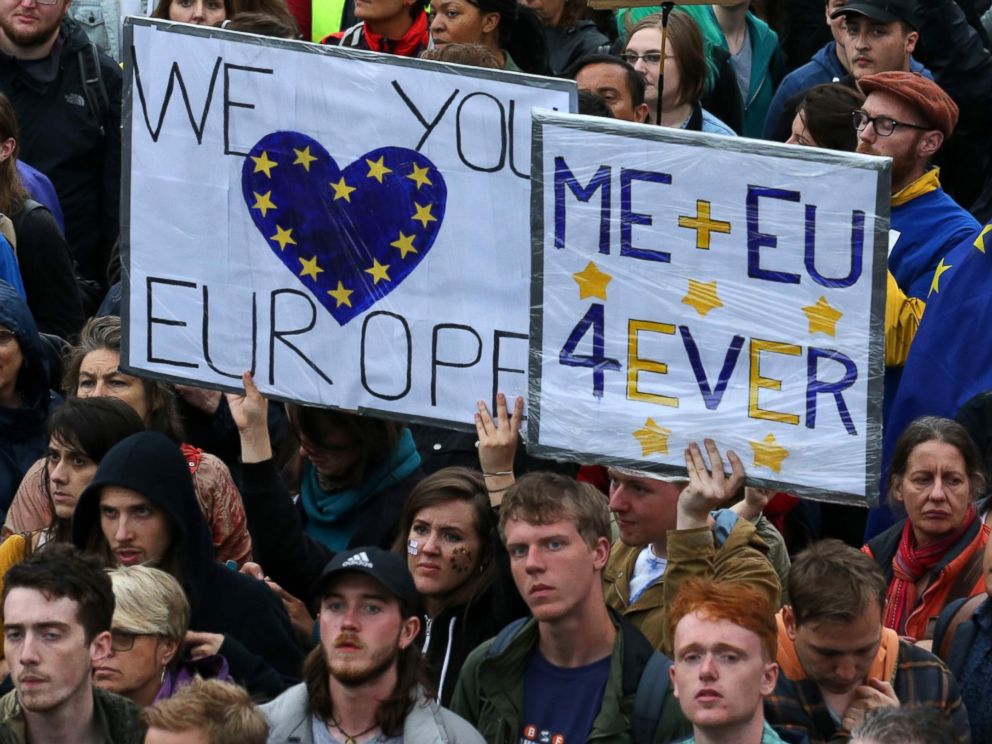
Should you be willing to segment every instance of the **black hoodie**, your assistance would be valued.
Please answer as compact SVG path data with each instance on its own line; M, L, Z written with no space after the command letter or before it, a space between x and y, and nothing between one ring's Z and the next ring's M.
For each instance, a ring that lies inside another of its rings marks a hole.
M225 641L219 653L228 658L233 676L255 693L272 697L300 678L302 655L287 614L279 598L262 583L215 562L210 532L196 498L188 466L178 447L161 433L143 432L126 438L113 447L102 460L91 483L79 498L73 521L73 540L77 547L86 549L91 535L100 534L99 496L103 486L118 486L136 491L168 516L173 533L172 547L181 567L178 579L185 589L191 606L190 628L196 631L225 634Z

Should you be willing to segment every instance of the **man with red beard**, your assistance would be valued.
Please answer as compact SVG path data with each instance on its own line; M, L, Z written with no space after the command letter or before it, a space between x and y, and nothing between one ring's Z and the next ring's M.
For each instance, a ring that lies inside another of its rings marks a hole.
M942 190L939 179L939 169L931 166L932 159L952 134L958 120L959 108L946 92L933 81L911 72L891 71L862 77L858 84L867 97L862 108L853 113L853 123L858 132L857 152L892 158L889 271L902 296L923 301L940 290L941 275L951 266L943 259L951 250L976 236L981 225ZM914 327L900 347L898 356L888 355L883 400L883 417L887 416L901 377L902 368L915 332Z
M46 175L54 185L64 213L65 234L81 274L99 285L105 284L111 249L119 234L122 72L117 64L91 44L82 27L66 14L71 0L1 0L0 5L0 91L8 97L15 108L21 136L18 142L21 157Z
M858 84L867 97L863 107L854 113L854 126L859 131L857 152L892 158L891 207L891 229L896 233L888 264L900 288L912 297L924 299L932 292L939 292L941 260L950 250L977 233L980 224L940 188L939 169L931 168L931 161L946 140L952 135L958 119L958 105L934 82L911 72L891 71L862 77Z
M422 657L414 642L420 627L418 594L404 558L376 547L365 547L342 552L329 562L318 581L314 593L320 600L319 616L321 644L310 653L304 667L304 682L286 691L262 709L270 725L270 742L296 741L305 744L361 744L365 742L441 742L483 744L484 740L467 722L430 700L419 683L425 676Z

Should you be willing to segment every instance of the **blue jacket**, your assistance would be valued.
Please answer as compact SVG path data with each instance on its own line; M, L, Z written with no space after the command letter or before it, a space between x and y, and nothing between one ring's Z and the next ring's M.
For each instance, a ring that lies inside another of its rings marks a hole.
M977 220L946 194L940 187L891 209L890 228L901 233L889 256L888 266L898 284L909 296L925 300L928 296L938 263L953 249L965 241L974 239L981 227Z
M836 55L836 41L831 41L816 53L810 61L787 74L779 86L769 106L764 124L763 139L778 140L783 132L787 132L789 123L781 121L791 100L817 85L842 80L849 74ZM919 73L932 80L932 74L920 62L910 58L910 71Z
M33 318L25 302L8 283L0 281L0 326L15 333L22 359L18 373L16 387L21 397L21 405L16 408L0 407L0 513L3 519L23 476L32 464L44 453L47 442L45 430L51 398L49 388L49 370L46 356Z
M11 285L21 298L26 300L26 294L17 259L13 248L5 237L0 234L0 280L6 282Z

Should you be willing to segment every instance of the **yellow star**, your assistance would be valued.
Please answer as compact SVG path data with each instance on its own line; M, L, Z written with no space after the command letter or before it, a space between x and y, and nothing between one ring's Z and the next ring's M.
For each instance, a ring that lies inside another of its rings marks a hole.
M413 172L405 177L416 182L418 191L422 185L433 185L427 175L430 168L426 167L420 168L415 164L413 164Z
M830 336L836 336L836 325L843 313L830 305L825 297L821 296L814 305L806 306L801 309L808 319L810 334L821 332Z
M379 183L382 183L384 175L392 172L392 170L384 165L384 156L380 156L378 160L374 162L366 158L366 162L369 167L369 171L367 177L372 178L372 177L376 178Z
M277 208L275 204L271 201L271 190L264 194L260 194L253 192L256 201L252 208L260 210L263 217L265 217L268 210Z
M773 434L769 434L760 442L749 440L749 443L753 450L754 454L754 466L768 468L776 473L780 473L782 461L791 454L784 448L778 444Z
M603 300L607 300L606 286L612 280L612 276L600 270L595 263L590 261L582 271L573 273L573 278L578 285L580 298L581 300L591 297L595 297Z
M700 315L704 316L713 309L723 307L724 303L717 297L717 281L701 282L690 278L688 294L681 301L697 310Z
M301 270L299 276L308 276L317 281L318 274L323 272L324 270L317 265L317 257L315 256L308 260L297 258L303 267Z
M292 238L292 229L284 229L277 225L277 231L276 235L270 237L270 239L276 241L279 245L281 250L285 250L286 244L296 245L296 241Z
M337 183L332 183L330 184L334 191L334 200L343 199L350 203L350 194L358 189L348 186L343 176Z
M935 293L939 293L939 281L942 274L952 268L952 265L948 264L945 265L943 257L939 263L935 270L928 295Z
M431 214L432 204L428 204L422 207L419 203L415 203L416 213L411 219L421 222L423 227L426 228L429 222L436 221L436 217Z
M276 162L269 159L266 151L263 151L260 157L252 156L251 157L255 164L253 173L264 172L267 177L271 178L271 169L277 166Z
M984 254L986 252L985 243L985 238L992 230L992 224L990 224L985 226L974 242L974 247Z
M389 265L381 265L375 258L372 267L364 270L365 272L370 274L374 279L374 284L378 284L380 280L390 281L390 278L388 274Z
M418 253L417 249L413 246L414 235L407 236L401 230L398 239L389 244L401 251L401 258L405 258L409 252Z
M333 297L337 302L336 307L340 307L343 305L352 306L350 299L350 295L354 292L345 288L340 280L338 282L337 288L334 290L327 291L327 294Z
M668 454L669 450L668 445L668 439L672 432L669 430L659 426L652 418L647 418L643 427L634 431L633 435L640 443L642 450L642 456L647 456L654 453Z
M310 153L310 145L301 150L299 150L294 148L294 153L297 154L293 164L302 165L308 173L309 171L311 163L318 159Z

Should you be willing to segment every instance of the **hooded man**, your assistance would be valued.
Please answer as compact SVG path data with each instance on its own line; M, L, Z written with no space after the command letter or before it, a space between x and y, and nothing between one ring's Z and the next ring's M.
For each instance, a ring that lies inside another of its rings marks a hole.
M262 583L225 567L214 560L211 536L196 498L187 462L178 446L158 432L143 432L123 439L104 456L90 485L79 498L73 522L73 542L84 551L100 556L109 565L151 564L172 574L183 585L191 606L190 627L195 630L186 637L194 657L219 653L228 660L232 675L254 693L273 697L299 677L303 657L284 607L278 597Z

